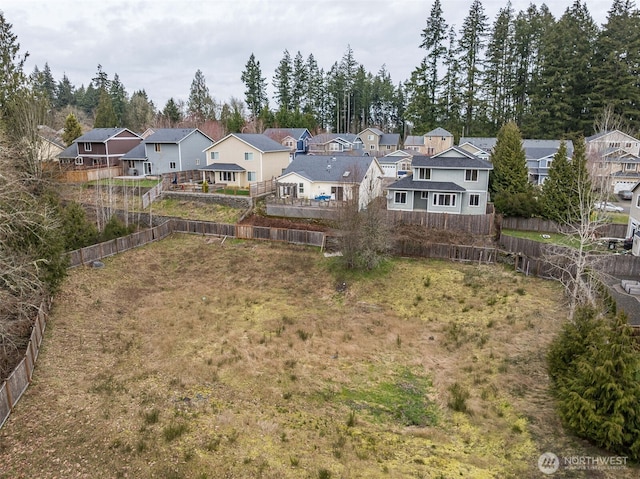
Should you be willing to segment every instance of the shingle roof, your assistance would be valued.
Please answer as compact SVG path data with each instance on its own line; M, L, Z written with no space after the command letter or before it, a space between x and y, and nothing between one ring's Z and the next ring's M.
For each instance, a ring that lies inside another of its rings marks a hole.
M425 140L424 136L418 136L411 135L407 136L404 143L405 147L410 146L424 146L424 142Z
M379 143L381 145L398 145L400 141L400 135L395 133L391 134L386 134L386 133L381 135Z
M227 137L233 136L243 141L262 152L290 151L280 143L263 134L238 133L234 133L222 139L217 143L224 141Z
M310 144L324 144L334 140L340 140L344 141L348 143L354 143L357 137L355 134L349 133L324 133L317 135L313 136L309 141Z
M442 153L445 153L454 149L460 154L454 157L437 155L432 157L421 155L417 155L413 157L412 164L415 168L417 166L442 169L459 169L466 168L493 170L491 163L481 159L470 153L462 154L462 150L452 148Z
M405 190L428 191L435 191L458 192L466 191L466 189L453 182L448 182L426 181L422 180L414 181L412 175L408 175L392 184L387 188L390 190Z
M275 136L290 136L297 140L301 138L309 129L303 128L268 128L264 130L263 134L272 138Z
M531 159L543 158L555 154L560 146L562 140L523 139L522 144L526 158ZM463 138L460 139L459 144L469 143L490 154L497 141L497 138L475 137ZM571 140L565 140L567 151L569 157L573 155L573 144Z
M234 163L214 163L205 167L199 168L199 170L210 171L246 171L246 169L241 166Z
M146 153L145 146L142 142L141 144L137 145L132 149L128 152L123 155L121 159L125 160L142 159L146 159Z
M444 137L451 137L454 135L449 132L443 128L439 127L425 134L424 136L428 136L433 137L437 136Z
M312 181L329 182L361 182L374 159L373 157L330 156L298 155L289 165L283 173L282 176L292 173L298 174ZM346 172L350 172L348 176L344 176Z
M58 155L58 158L76 158L78 155L78 150L77 143L73 143Z
M75 142L103 142L116 135L123 131L128 130L125 128L95 128L84 134L75 140Z
M197 129L193 128L164 128L162 129L157 129L143 141L146 143L178 143L191 134Z

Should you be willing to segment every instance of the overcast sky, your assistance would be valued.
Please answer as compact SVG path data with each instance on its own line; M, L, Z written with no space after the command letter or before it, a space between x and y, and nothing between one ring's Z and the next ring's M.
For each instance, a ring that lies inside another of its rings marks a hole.
M158 108L163 108L169 98L186 100L196 70L202 70L211 94L220 103L233 97L244 100L244 86L239 78L253 52L269 85L286 48L293 58L299 50L305 59L312 53L321 68L327 71L351 47L357 62L375 75L384 64L395 84L408 79L412 70L419 64L425 52L418 48L433 0L173 0L1 0L0 9L18 37L22 54L30 52L25 71L30 74L36 65L41 69L47 62L57 82L65 73L75 86L88 85L100 64L111 79L116 72L129 94L143 88ZM458 31L469 10L471 0L442 0L444 19ZM589 11L597 24L602 26L613 0L586 0ZM500 8L505 7L506 1L482 0L491 26ZM546 4L557 19L574 0L547 0ZM541 5L541 1L511 0L515 12L526 9L530 3Z

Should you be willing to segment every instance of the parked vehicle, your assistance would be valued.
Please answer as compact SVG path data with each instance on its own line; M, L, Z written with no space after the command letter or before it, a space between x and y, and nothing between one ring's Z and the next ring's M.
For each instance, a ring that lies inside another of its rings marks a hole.
M622 190L617 193L618 197L622 200L630 201L632 199L633 195L632 191L630 190Z
M622 207L609 202L598 202L594 203L594 209L600 211L612 212L621 213L625 211Z

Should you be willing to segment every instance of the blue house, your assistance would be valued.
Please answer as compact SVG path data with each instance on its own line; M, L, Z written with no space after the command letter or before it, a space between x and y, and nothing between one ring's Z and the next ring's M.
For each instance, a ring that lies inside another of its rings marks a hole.
M181 171L196 170L206 165L206 155L205 150L214 143L213 140L196 128L181 129L176 127L166 129L157 129L144 139L142 143L125 154L122 158L124 169L124 174L134 176L158 175Z

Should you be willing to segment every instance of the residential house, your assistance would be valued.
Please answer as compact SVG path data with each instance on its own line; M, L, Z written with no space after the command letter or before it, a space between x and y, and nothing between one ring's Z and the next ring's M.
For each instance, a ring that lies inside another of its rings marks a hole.
M313 155L330 155L357 154L361 155L363 149L361 140L355 134L347 133L323 133L311 137L308 142L308 154Z
M419 211L434 213L471 214L485 214L487 209L489 173L492 168L490 163L458 147L452 147L433 156L414 156L412 163L412 174L388 186L387 205L388 210Z
M548 176L550 167L554 157L560 146L562 140L553 140L523 139L522 144L524 151L530 182L536 185L542 185ZM459 148L472 154L482 159L490 161L491 153L497 141L497 138L468 137L470 138L461 138ZM571 140L566 140L567 154L568 159L571 159L573 152L573 144Z
M312 136L308 129L304 128L268 128L262 133L275 141L277 141L290 150L292 159L299 154L306 154L309 148L308 146L309 140Z
M411 173L411 162L415 152L404 150L397 150L382 157L378 157L378 161L383 170L384 178L390 178L394 180L401 178Z
M290 151L287 147L263 134L232 133L216 142L205 150L207 161L207 167L200 168L210 181L245 188L254 183L273 179L281 175L290 163Z
M197 170L206 165L206 156L204 150L213 144L213 140L196 128L163 128L154 130L143 139L140 145L126 153L122 158L125 174L134 176L139 175L159 175L181 171Z
M407 136L404 143L404 149L414 151L422 155L433 156L453 146L454 146L454 135L443 128L439 127L423 135L419 136Z
M640 179L640 140L618 130L613 130L586 137L588 162L593 182L599 189L608 190L616 193L622 190L631 190Z
M41 161L58 161L58 157L65 149L64 144L60 132L57 131L45 125L38 125L38 135L36 149L37 147L37 158Z
M632 253L636 256L640 256L640 182L639 182L629 189L632 191L632 198L630 208L626 238L633 238L633 242Z
M395 134L383 133L380 129L370 127L365 129L357 135L363 146L363 150L371 156L379 156L390 153L399 149L400 147L400 134Z
M142 137L126 128L95 128L77 138L71 145L58 155L61 166L67 166L73 169L87 169L98 168L121 167L121 157L141 143Z
M365 156L325 156L299 155L294 159L281 176L277 178L278 196L308 199L344 201L357 198L360 209L364 208L375 198L381 196L383 170L375 157Z

